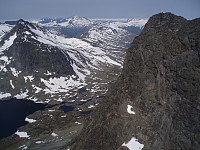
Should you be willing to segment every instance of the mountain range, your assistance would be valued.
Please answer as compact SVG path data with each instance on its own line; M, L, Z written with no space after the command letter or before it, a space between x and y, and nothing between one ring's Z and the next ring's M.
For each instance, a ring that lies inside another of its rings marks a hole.
M43 103L38 111L33 112L21 119L28 124L19 127L9 136L0 139L0 149L40 149L51 150L56 149L65 150L141 150L166 150L177 149L186 150L190 149L196 150L200 148L200 80L200 25L200 19L188 20L170 13L160 13L151 17L148 21L143 19L135 19L119 21L98 20L75 17L64 19L60 18L29 21L20 20L16 22L6 22L10 24L0 24L0 96L1 102L9 101L11 103L30 100L36 103ZM6 116L3 111L1 115Z
M31 100L37 103L44 103L46 107L44 110L39 110L25 118L24 121L28 121L28 124L19 128L11 135L0 140L0 144L1 148L6 149L18 148L23 149L27 147L30 149L39 149L48 145L49 149L56 146L60 147L70 144L81 130L83 125L84 120L101 102L109 86L115 82L122 68L122 65L126 50L129 46L135 36L139 35L145 23L145 20L129 20L120 22L112 21L95 21L84 18L76 17L65 19L43 19L36 21L26 21L21 19L17 21L8 21L0 25L0 33L1 37L0 46L0 98L3 102L12 98ZM21 138L20 133L26 136ZM60 144L61 138L65 140Z
M1 24L1 34L2 39L0 44L2 45L0 49L1 55L0 59L1 61L1 98L5 99L9 97L25 98L34 100L35 101L49 101L56 100L61 101L66 98L66 96L70 90L77 90L87 85L88 80L93 80L96 76L92 74L98 72L103 72L112 68L116 68L120 69L125 51L121 51L120 47L125 47L130 41L131 37L137 36L139 28L141 31L141 24L136 33L130 32L123 28L131 26L137 28L136 23L133 25L132 20L125 23L99 23L94 25L89 19L75 17L67 20L65 19L43 19L37 22L31 23L20 19L12 29L11 25ZM63 36L57 32L61 30L53 27L61 26L60 23L62 23L62 28L68 28L68 31L78 27L87 27L89 30L77 38L73 37L67 38L67 35ZM116 44L115 38L122 43ZM103 81L104 83L110 81Z

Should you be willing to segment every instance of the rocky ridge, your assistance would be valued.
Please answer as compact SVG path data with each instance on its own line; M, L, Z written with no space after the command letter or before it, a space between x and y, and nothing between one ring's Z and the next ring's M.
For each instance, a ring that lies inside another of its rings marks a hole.
M151 17L140 35L135 38L131 46L127 51L122 73L117 82L111 87L102 103L89 117L79 137L72 146L70 150L84 150L88 149L99 150L103 149L108 150L118 150L128 149L127 143L130 142L133 137L139 140L144 150L155 149L153 150L185 149L199 149L200 145L200 107L200 79L200 73L199 69L200 65L200 25L200 19L188 20L170 13L161 13Z

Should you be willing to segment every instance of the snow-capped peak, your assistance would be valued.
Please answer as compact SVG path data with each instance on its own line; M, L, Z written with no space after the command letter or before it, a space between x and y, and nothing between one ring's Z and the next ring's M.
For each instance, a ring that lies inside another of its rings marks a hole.
M94 23L90 20L84 17L74 16L73 17L65 18L67 19L63 18L53 18L55 19L47 18L42 19L39 21L34 21L32 22L37 23L41 25L42 26L47 26L62 27L72 27L72 26L76 27L80 27L89 26L93 24Z
M4 35L10 31L14 26L6 24L0 24L0 41L2 39Z

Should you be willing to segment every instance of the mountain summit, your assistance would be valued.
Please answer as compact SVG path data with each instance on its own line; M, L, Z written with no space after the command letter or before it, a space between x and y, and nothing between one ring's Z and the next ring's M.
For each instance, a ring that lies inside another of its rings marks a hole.
M89 149L98 150L117 150L131 149L158 150L181 149L185 150L192 149L198 150L200 146L200 107L200 73L199 69L200 63L200 59L199 55L200 51L200 19L188 20L170 13L161 13L151 17L145 26L140 36L136 37L130 47L127 51L122 73L117 82L109 90L102 104L91 114L86 123L79 138L71 148L73 150L85 150Z

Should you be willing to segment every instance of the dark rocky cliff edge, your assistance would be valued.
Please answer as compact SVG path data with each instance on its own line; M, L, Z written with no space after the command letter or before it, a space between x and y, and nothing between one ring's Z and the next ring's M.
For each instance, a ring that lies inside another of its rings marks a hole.
M128 149L121 146L124 142L128 142L132 137L136 137L140 143L144 144L144 150L179 150L200 149L200 19L188 20L170 13L161 13L151 17L140 35L135 38L131 46L127 51L122 73L117 82L108 91L103 103L94 111L86 121L85 126L76 142L72 145L71 150L117 150ZM131 114L127 113L127 105L131 105L136 114Z

